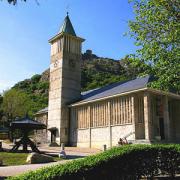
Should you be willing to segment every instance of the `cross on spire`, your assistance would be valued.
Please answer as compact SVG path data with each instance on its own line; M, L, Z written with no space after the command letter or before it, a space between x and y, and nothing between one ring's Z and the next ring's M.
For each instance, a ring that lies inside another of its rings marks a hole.
M69 13L70 5L69 4L66 6L67 15L68 17Z

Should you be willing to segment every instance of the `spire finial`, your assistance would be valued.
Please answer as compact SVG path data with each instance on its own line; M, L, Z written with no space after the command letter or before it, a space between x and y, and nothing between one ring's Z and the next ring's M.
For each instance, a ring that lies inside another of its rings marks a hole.
M68 17L69 13L69 3L66 7L67 15Z
M64 17L64 21L60 29L59 33L65 33L69 34L73 36L76 36L76 34L73 27L69 17L68 14L69 16L69 11L67 10L66 12L67 14L65 18Z

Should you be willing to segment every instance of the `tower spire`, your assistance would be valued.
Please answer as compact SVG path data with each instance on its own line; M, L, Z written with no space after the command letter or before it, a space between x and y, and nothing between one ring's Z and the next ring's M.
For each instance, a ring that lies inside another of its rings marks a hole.
M67 14L61 27L59 33L66 33L73 36L76 36L76 34L72 24L69 17L69 13L67 10Z

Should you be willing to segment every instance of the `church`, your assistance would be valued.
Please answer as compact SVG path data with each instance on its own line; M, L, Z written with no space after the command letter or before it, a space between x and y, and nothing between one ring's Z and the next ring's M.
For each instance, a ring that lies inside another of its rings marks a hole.
M90 90L86 92L81 92L81 57L82 43L86 40L77 36L69 17L68 13L58 33L48 41L51 45L50 75L49 98L48 107L37 112L35 116L37 120L46 124L48 129L37 131L36 136L37 141L52 144L54 143L59 145L63 143L71 146L100 148L103 144L109 147L116 146L120 138L126 138L128 142L135 143L161 143L180 142L180 95L170 92L165 92L147 87L148 83L153 80L151 76L140 77L129 81L115 83L104 87Z

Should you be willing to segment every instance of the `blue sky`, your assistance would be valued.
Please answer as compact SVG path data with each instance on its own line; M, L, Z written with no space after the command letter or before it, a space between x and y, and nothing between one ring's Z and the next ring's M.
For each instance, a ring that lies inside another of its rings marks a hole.
M62 23L67 11L67 5L71 20L77 35L86 39L83 45L83 52L87 49L92 49L94 54L99 56L113 58L118 60L128 54L135 52L136 48L134 44L134 40L122 35L128 31L128 26L127 21L133 19L134 17L132 5L128 3L128 0L90 0L38 0L40 4L39 7L34 0L27 0L27 3L19 2L19 4L15 6L9 5L6 1L8 0L4 0L0 2L0 92L12 86L17 82L29 78L35 74L41 73L49 67L50 59L50 45L48 44L48 40L57 33Z

